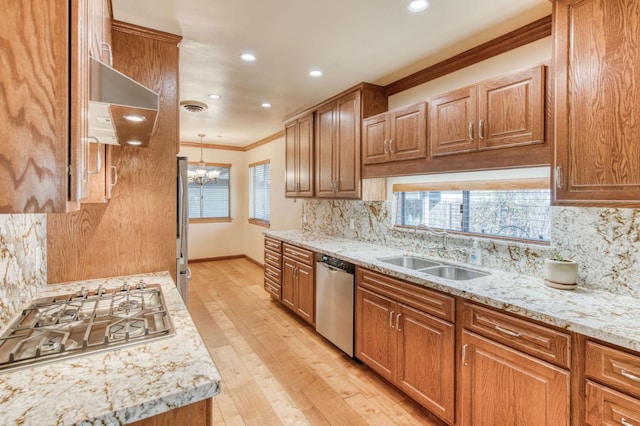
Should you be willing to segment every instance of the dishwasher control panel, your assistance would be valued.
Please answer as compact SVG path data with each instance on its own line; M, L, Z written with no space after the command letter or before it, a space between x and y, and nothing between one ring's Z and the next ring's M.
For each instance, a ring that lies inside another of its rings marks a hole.
M320 260L321 262L333 267L348 272L346 273L355 274L355 265L340 259L326 255L322 255Z

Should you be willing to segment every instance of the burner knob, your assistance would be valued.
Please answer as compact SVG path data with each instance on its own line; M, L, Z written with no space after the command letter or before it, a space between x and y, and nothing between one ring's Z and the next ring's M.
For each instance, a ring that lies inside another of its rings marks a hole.
M78 295L78 296L83 298L87 298L88 294L88 292L85 286L82 286Z
M101 283L96 291L95 290L96 295L100 296L106 292L106 291Z
M130 284L126 283L122 285L121 290L127 292L131 291L130 290L130 286L131 288Z
M138 289L143 290L146 288L146 283L142 281L141 280L138 284Z

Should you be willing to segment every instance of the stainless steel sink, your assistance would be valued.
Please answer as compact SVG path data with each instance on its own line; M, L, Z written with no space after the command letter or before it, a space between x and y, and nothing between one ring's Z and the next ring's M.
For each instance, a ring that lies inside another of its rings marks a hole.
M422 258L411 256L398 256L394 257L386 258L379 259L380 261L397 266L403 267L408 269L415 270L434 267L440 265L439 263L427 260Z
M439 266L430 268L422 269L418 272L422 272L431 275L449 279L462 281L463 280L468 280L485 276L488 274L471 270L469 270L464 268L452 266L441 265Z

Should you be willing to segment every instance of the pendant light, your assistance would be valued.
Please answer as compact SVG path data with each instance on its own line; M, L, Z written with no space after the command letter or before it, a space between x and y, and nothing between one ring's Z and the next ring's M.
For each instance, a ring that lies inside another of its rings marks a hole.
M201 152L200 161L196 170L188 170L188 182L197 184L201 186L210 183L216 183L218 178L220 174L219 170L206 170L206 164L203 159L203 142L204 134L197 134L200 138Z

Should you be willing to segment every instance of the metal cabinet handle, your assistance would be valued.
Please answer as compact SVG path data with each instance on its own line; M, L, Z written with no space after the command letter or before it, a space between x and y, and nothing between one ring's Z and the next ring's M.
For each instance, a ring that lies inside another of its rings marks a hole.
M394 328L393 325L393 319L394 311L390 311L389 318L389 324L390 328Z
M484 139L484 126L485 120L483 119L482 118L479 122L479 131L478 129L479 135L479 139Z
M395 153L395 151L393 147L394 139L395 138L391 138L389 142L389 150L391 154Z
M554 173L554 177L556 188L561 188L563 187L562 182L562 171L561 166L557 166L555 169Z
M101 144L97 137L92 136L88 136L88 139L96 141L97 147L96 169L95 171L88 170L88 174L90 175L94 175L100 173L101 169L102 158L101 153L100 146Z
M110 166L110 169L112 173L112 180L111 187L115 187L117 185L118 181L118 176L117 167L115 166Z
M499 325L495 325L495 330L504 334L508 335L512 337L521 337L521 333L515 332L511 330L507 329L504 328Z
M187 267L186 273L187 271L186 276L187 280L190 280L192 276L192 271Z
M387 140L386 138L383 142L383 152L384 154L388 154L387 145Z
M396 327L397 331L402 331L400 327L400 320L401 314L398 314L396 318Z
M468 366L468 363L466 357L466 353L468 345L469 344L463 344L461 352L462 362L464 366Z
M628 379L629 379L636 382L640 382L640 377L637 376L626 371L627 370L622 369L620 373L620 374Z
M112 47L109 43L103 42L102 43L102 50L106 50L108 52L109 58L109 64L112 68L113 66L113 56Z
M633 426L633 424L628 422L625 418L621 418L621 424L624 426Z
M472 122L471 121L468 125L468 136L470 141L472 141L474 138L474 123Z

